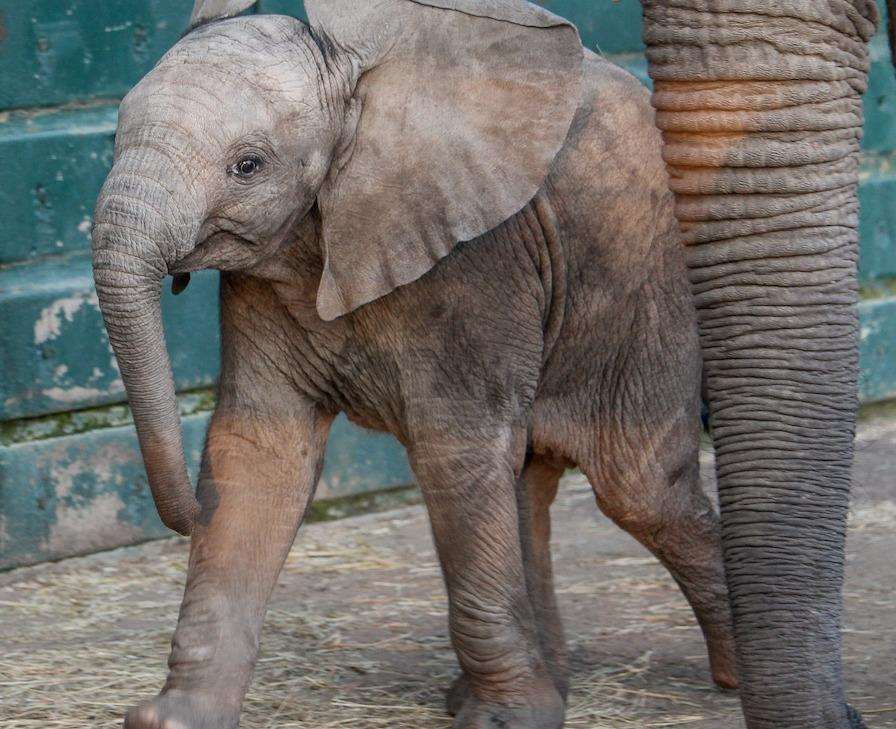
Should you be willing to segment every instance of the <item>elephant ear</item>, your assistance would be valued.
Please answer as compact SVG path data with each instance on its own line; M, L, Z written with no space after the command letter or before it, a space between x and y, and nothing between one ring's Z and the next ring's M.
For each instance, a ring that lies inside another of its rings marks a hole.
M210 21L233 17L256 4L258 0L195 0L193 11L189 23L188 30L191 30Z
M424 275L457 244L487 232L518 212L537 193L566 137L580 98L583 51L576 29L569 22L529 3L509 0L305 0L313 31L354 61L357 80L349 110L361 111L346 151L336 160L319 194L325 264L317 298L318 312L324 320L334 319Z

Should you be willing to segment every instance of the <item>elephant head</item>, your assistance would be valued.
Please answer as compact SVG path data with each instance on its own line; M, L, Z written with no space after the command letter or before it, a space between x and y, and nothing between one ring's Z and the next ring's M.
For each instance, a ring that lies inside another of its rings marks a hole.
M160 281L172 273L178 291L196 269L247 270L277 254L291 241L297 224L314 205L320 211L322 272L316 298L321 319L332 320L423 275L456 244L490 230L521 209L536 193L566 136L578 102L583 51L576 31L568 22L526 3L508 3L321 0L307 3L312 28L286 16L235 16L253 2L216 0L196 3L191 30L125 98L120 109L114 164L97 202L93 235L94 272L101 308L128 394L153 495L165 525L188 534L198 510L186 472L174 386L160 318Z

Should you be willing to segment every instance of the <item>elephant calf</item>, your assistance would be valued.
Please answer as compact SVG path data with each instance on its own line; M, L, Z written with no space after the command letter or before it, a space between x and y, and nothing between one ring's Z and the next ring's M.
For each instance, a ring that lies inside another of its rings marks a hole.
M307 0L312 27L282 16L228 17L251 3L198 2L195 28L171 50L122 103L114 164L96 207L93 265L101 306L130 400L152 491L165 524L192 537L186 592L173 644L168 681L159 697L128 713L130 729L235 728L256 656L266 602L316 486L330 423L340 411L364 426L391 432L405 445L428 509L449 595L451 635L463 672L448 701L462 728L554 729L563 725L567 662L551 578L549 508L564 468L576 465L586 474L605 513L659 557L682 587L706 635L715 681L734 685L732 645L716 514L698 484L700 360L693 307L648 95L634 78L582 48L574 27L546 11L523 2ZM161 326L158 289L166 273L183 287L191 270L222 269L222 372L196 496L187 481L172 377Z

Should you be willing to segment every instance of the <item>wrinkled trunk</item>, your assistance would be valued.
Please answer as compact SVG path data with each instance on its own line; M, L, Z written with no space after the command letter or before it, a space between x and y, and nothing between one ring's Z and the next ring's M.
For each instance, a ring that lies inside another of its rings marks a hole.
M160 304L161 282L167 271L161 242L170 232L159 211L162 206L147 204L139 188L145 184L141 179L112 171L97 204L93 237L94 274L100 306L125 386L136 427L150 487L160 516L165 525L183 535L190 533L198 508L187 474L182 442L182 434L172 371L165 343Z
M865 88L868 63L866 44L875 27L875 8L871 0L783 2L776 0L644 0L645 32L656 107L684 237L700 321L706 394L711 409L722 513L724 552L735 623L744 710L750 729L809 729L860 725L843 700L840 624L845 532L857 399L857 157L862 124L861 94Z

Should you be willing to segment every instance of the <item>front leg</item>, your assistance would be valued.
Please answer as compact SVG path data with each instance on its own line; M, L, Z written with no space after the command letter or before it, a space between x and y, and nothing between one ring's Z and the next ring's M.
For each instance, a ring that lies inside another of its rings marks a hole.
M169 675L160 696L127 713L125 729L233 729L238 726L240 708L254 668L266 604L316 486L331 418L318 412L279 375L273 359L261 356L257 348L241 346L238 333L225 331L225 347L218 406L209 429L197 491L201 512L193 531L186 588L169 660Z
M563 725L564 704L541 652L523 564L515 484L525 456L525 435L507 427L477 427L451 428L416 439L411 445L411 461L429 510L435 542L447 584L451 636L461 666L470 683L470 693L453 724L459 729L557 729Z
M299 416L282 414L273 420L271 414L226 401L217 409L209 432L197 494L202 510L193 532L186 588L169 660L169 676L159 697L127 714L126 729L232 729L237 727L241 705L255 664L266 604L318 481L328 422L307 412Z

